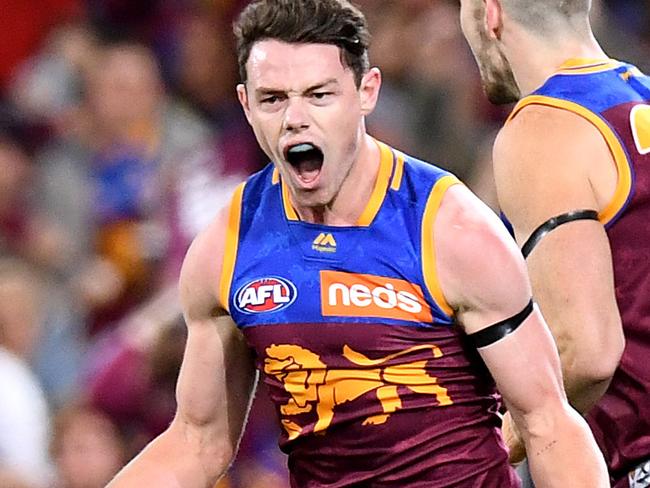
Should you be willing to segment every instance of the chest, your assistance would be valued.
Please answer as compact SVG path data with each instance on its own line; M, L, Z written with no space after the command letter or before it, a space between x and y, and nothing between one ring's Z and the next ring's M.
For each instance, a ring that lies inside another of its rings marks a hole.
M401 325L430 324L434 319L431 300L426 291L422 277L419 221L408 212L396 208L379 214L371 226L363 227L334 227L288 221L280 216L260 212L241 233L230 293L230 309L235 322L241 327L268 324L289 323L360 322L376 323L380 321Z

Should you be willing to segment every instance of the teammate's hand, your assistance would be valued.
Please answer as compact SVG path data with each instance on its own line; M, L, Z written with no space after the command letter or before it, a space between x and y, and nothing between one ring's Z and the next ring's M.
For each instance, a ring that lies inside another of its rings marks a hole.
M509 412L507 412L503 417L502 431L504 440L509 450L509 461L512 465L516 465L524 461L526 457L526 451L524 443L514 422Z

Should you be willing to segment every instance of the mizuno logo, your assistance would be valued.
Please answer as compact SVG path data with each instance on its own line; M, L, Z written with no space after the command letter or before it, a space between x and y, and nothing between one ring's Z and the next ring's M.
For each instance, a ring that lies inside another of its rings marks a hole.
M254 314L277 311L285 308L292 304L297 296L297 291L295 285L291 282L285 279L277 277L267 277L257 279L242 286L236 293L234 299L236 308L241 312L249 314Z
M322 252L329 252L331 253L336 252L337 244L332 234L330 233L320 233L313 242L312 249Z
M371 317L395 319L416 322L432 322L432 315L430 307L427 303L421 288L417 285L404 280L372 275L358 274L330 271L321 271L321 311L324 316Z

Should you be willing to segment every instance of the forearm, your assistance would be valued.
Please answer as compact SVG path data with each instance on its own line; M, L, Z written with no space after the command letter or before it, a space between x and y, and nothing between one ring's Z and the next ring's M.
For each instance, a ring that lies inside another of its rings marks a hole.
M227 469L232 457L232 450L221 447L205 448L211 443L196 435L183 432L183 428L175 421L170 428L154 440L139 454L120 471L107 488L139 488L143 486L155 486L159 488L212 488Z
M538 488L570 487L577 488L592 488L609 487L608 475L602 456L584 419L575 411L569 407L558 407L552 416L525 421L520 429L526 446L531 474Z
M606 391L610 383L610 378L600 380L592 378L588 378L566 371L563 374L566 393L569 402L575 410L583 414L593 407ZM528 455L530 458L530 451L526 450L521 434L512 419L509 411L504 417L503 422L503 427L504 439L509 450L509 458L511 463L516 464L522 461Z

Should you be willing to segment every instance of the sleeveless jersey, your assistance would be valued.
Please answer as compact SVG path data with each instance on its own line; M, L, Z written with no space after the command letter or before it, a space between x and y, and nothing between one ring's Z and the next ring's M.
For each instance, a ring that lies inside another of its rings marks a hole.
M618 182L613 198L607 207L600 212L599 219L605 226L611 247L617 303L621 314L626 343L621 362L606 394L588 414L587 419L604 454L614 482L625 483L629 471L642 461L650 458L650 369L647 362L650 357L650 232L650 79L630 64L611 60L584 66L567 66L552 77L537 91L521 100L512 113L511 118L527 105L540 104L571 111L591 122L602 134L614 158L618 173Z
M288 191L271 165L251 178L235 194L231 210L221 286L222 299L256 355L256 362L273 400L283 429L279 447L287 453L292 487L518 487L499 432L498 402L493 381L477 353L466 345L463 333L454 324L436 276L433 235L436 211L448 187L459 182L452 175L379 144L381 151L380 168L372 195L356 226L339 227L300 222L291 204Z

